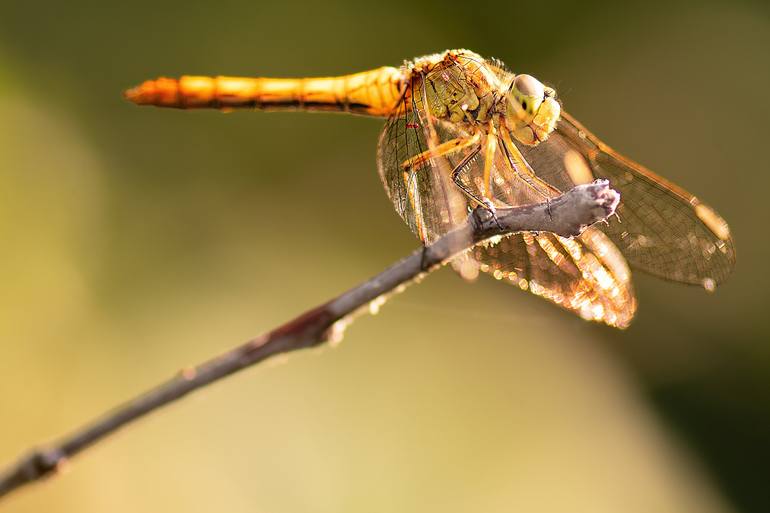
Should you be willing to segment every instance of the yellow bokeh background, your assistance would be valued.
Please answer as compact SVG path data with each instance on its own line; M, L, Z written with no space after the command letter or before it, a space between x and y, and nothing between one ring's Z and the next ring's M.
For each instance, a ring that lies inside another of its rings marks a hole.
M499 3L264 3L235 0L213 3L135 1L127 4L79 0L45 5L10 1L0 16L0 462L11 462L29 447L53 439L177 372L270 329L369 277L418 246L383 193L373 160L380 120L337 115L189 112L134 107L121 99L120 91L150 77L186 74L289 76L341 74L390 64L456 46L503 59L515 72L528 72L557 88L567 110L611 145L694 192L729 220L739 257L734 276L713 294L635 274L640 307L636 321L625 333L585 322L535 297L487 278L468 285L446 268L390 300L376 317L359 317L340 344L272 360L205 389L129 427L75 459L63 475L10 496L1 505L9 512L185 511L274 512L510 511L615 513L768 511L766 482L770 467L758 454L770 450L770 326L767 321L770 251L766 223L770 216L768 158L770 13L762 2L605 4L597 2Z

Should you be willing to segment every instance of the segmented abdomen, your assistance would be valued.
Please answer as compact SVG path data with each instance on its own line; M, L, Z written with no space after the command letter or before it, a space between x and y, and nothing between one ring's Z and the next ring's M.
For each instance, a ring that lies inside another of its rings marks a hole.
M184 76L178 79L162 78L147 81L125 93L127 98L137 104L186 109L207 108L225 109L250 108L273 110L302 110L350 112L375 116L387 116L393 111L402 95L404 79L402 70L391 67L383 67L374 70L337 77L311 78L265 78Z

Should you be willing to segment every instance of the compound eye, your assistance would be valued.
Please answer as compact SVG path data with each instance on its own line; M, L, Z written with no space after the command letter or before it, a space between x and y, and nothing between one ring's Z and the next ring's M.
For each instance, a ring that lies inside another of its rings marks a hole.
M530 75L523 74L515 77L513 84L514 89L522 96L541 99L545 96L545 86L539 81Z

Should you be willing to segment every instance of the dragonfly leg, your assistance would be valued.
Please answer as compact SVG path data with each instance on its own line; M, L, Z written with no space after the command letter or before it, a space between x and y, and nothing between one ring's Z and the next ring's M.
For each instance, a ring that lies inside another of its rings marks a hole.
M461 175L465 173L467 169L474 159L477 158L481 150L481 146L476 146L453 170L451 174L451 178L454 183L458 187L472 200L478 205L486 208L491 211L495 210L492 204L487 198L479 197L471 188L462 181Z
M468 167L481 151L481 146L479 145L455 167L451 174L451 178L454 183L465 195L479 206L488 212L501 231L504 230L497 218L495 206L489 198L485 196L480 196L473 191L470 187L463 182L461 175L467 171Z
M484 196L480 196L464 183L461 176L467 169L469 164L476 158L481 151L481 146L477 146L463 161L458 164L452 172L451 178L454 183L464 194L481 208L485 209L492 217L502 232L503 228L498 221L496 214L496 208L490 199Z
M420 267L421 271L427 271L429 266L427 264L427 256L428 246L423 245L422 249Z
M495 125L490 119L488 127L488 131L485 149L485 158L483 174L483 188L482 193L485 197L490 199L492 198L491 181L491 171L497 146L497 135Z
M500 131L502 137L501 143L508 161L515 173L531 188L543 197L547 201L560 194L560 191L544 181L537 176L526 161L521 153L511 139L507 129Z
M418 169L433 159L446 156L464 149L477 143L479 138L479 133L471 137L460 137L447 141L410 158L401 164L402 169Z

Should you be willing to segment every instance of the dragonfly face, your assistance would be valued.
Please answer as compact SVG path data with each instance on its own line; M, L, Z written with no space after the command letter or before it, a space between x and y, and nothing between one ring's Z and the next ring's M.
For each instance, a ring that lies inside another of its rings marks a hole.
M531 75L522 74L515 77L505 97L506 106L505 110L506 124L510 127L515 138L527 146L533 146L547 139L550 134L554 129L559 118L561 109L553 89L545 86Z

